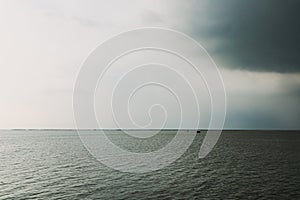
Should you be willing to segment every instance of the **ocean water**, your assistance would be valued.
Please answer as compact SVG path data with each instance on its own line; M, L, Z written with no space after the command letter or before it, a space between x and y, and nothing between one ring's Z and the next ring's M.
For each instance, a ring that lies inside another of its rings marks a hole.
M2 131L0 133L0 199L246 199L300 199L300 132L268 131L224 131L213 151L204 159L197 158L204 133L198 134L193 143L183 156L167 167L157 171L140 174L125 173L108 168L95 159L84 147L75 131ZM158 136L152 137L149 142L131 140L117 132L113 132L109 137L115 143L133 151L149 151L163 146L174 137L174 132L166 131ZM91 135L97 133L91 131Z

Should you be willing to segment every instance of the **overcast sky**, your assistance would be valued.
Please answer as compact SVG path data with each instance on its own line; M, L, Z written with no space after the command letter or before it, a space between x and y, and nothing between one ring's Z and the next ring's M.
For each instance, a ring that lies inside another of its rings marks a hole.
M81 65L84 60L95 47L113 35L135 28L150 26L169 28L180 31L189 35L203 45L219 67L224 80L227 96L227 113L225 128L284 129L300 129L300 28L299 24L300 14L300 2L296 0L250 0L246 1L234 0L219 0L179 1L175 0L163 1L131 1L55 0L44 1L34 0L23 1L11 0L2 0L0 4L0 87L1 94L0 103L0 128L75 128L72 107L72 99L73 87Z

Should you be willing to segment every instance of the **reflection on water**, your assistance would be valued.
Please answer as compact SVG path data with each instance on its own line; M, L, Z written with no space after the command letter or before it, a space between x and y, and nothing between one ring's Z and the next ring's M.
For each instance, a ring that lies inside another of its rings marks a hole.
M182 157L164 169L144 174L123 173L104 166L91 156L84 147L75 131L0 131L0 199L48 198L59 199L81 199L85 197L92 199L123 199L127 198L136 199L155 199L159 198L163 199L220 198L241 198L250 197L255 199L263 197L275 199L299 199L300 195L300 144L300 132L287 132L229 131L223 132L220 139L215 148L206 158L198 160L198 153L204 134L198 134L192 145ZM140 152L146 152L161 148L169 142L174 136L174 132L167 132L146 140L142 138L134 139L112 131L109 138L116 144L131 151Z

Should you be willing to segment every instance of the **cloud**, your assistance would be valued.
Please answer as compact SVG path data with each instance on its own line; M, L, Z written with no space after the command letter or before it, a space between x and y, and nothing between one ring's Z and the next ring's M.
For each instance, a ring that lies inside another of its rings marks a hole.
M72 90L80 65L95 46L113 35L134 28L145 26L157 26L179 30L192 36L205 46L213 58L221 68L227 90L228 104L227 128L299 128L300 106L299 39L300 35L297 23L300 14L296 13L299 3L295 1L261 1L211 0L195 1L187 3L182 1L138 1L134 3L127 1L108 3L101 1L6 1L0 2L0 19L2 23L0 34L0 89L2 93L0 100L0 128L50 128L74 128L72 105ZM177 113L170 113L170 126L177 123L176 119ZM205 109L210 110L203 98L199 98ZM136 114L142 120L148 121L141 112ZM173 107L170 102L168 106Z
M159 3L152 1L141 1L136 2L132 5L127 2L117 2L118 7L114 6L114 3L109 4L101 1L89 1L85 2L77 1L71 3L67 1L54 1L43 3L33 0L32 5L51 14L58 15L78 23L84 26L102 29L104 26L109 28L114 33L142 26L159 26L182 31L197 39L200 43L204 45L219 65L229 68L254 71L287 73L292 72L300 72L300 28L297 24L300 14L297 9L300 7L300 2L296 0L268 0L264 1L256 0L249 1L231 0L226 1L218 0L211 0L193 1L187 4L180 1L167 1Z
M272 0L262 1L258 0L248 1L231 0L227 1L216 0L214 1L206 1L196 2L185 12L187 23L184 27L193 37L195 37L207 47L209 51L219 64L225 67L236 68L257 71L273 71L283 73L300 71L300 26L298 25L300 17L299 6L300 8L300 2L296 0L280 1L282 0Z

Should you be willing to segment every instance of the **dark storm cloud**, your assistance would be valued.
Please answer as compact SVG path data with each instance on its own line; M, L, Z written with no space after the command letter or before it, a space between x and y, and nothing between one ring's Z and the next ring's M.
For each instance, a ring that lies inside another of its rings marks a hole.
M221 64L226 67L238 68L256 71L274 71L283 73L288 72L300 72L300 1L294 0L251 0L247 1L235 0L212 0L208 1L197 1L188 9L186 9L188 17L189 24L187 28L189 33L198 39L204 44L215 59Z

